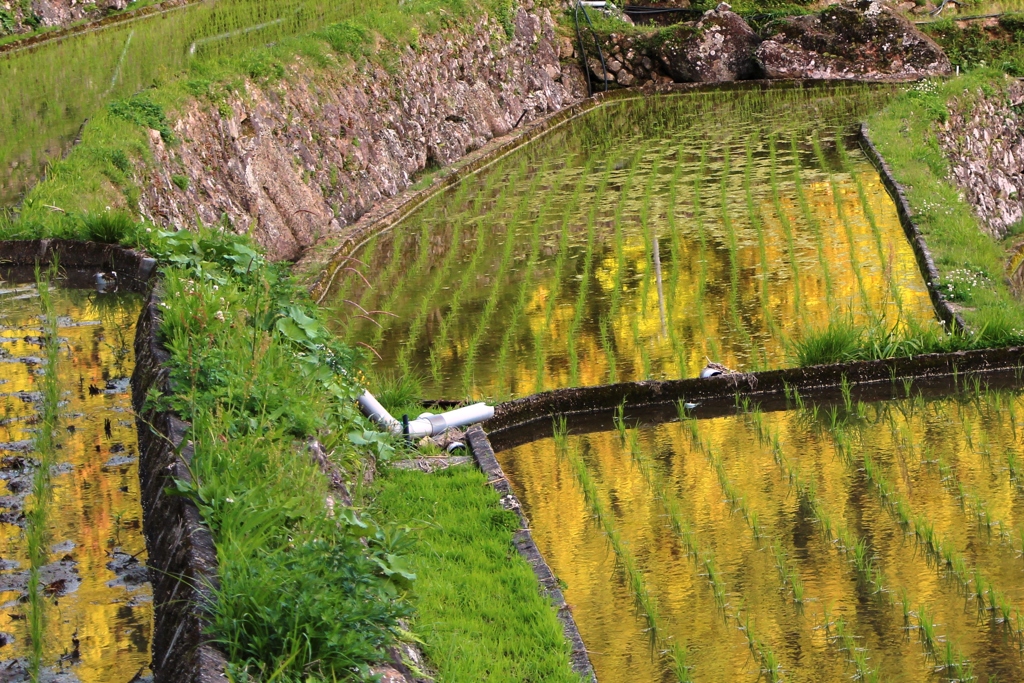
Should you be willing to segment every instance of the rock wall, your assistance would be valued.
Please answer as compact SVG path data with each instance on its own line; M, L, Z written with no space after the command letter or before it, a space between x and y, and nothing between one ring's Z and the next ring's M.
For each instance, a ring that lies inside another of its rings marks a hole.
M1005 90L987 95L982 91L968 93L948 103L949 117L938 133L939 143L950 163L951 179L963 192L987 231L996 238L1003 238L1012 227L1024 219L1024 82L1011 80Z
M940 47L908 22L877 1L853 0L812 15L786 18L770 25L762 37L724 3L703 15L702 19L644 33L633 31L607 34L601 44L607 56L608 82L627 87L649 83L724 82L759 78L784 79L899 81L948 74L952 67ZM605 69L588 48L588 68L596 83L603 83Z
M98 0L94 2L87 2L83 0L33 0L26 2L19 0L0 0L0 36L28 32L41 27L65 26L73 22L86 18L99 18L112 11L125 9L129 4L129 0Z
M339 64L337 68L314 68L297 57L282 80L268 85L250 81L223 106L193 100L181 111L173 130L182 143L166 147L154 130L150 135L157 169L144 187L140 209L156 223L181 228L194 224L197 217L209 225L227 220L237 230L249 230L272 258L294 260L320 239L339 233L381 200L407 189L426 168L444 166L520 124L570 105L587 96L581 71L562 67L552 16L547 9L521 9L515 14L511 40L497 20L482 16L470 30L449 30L421 40L417 50L407 49L390 69L370 62Z

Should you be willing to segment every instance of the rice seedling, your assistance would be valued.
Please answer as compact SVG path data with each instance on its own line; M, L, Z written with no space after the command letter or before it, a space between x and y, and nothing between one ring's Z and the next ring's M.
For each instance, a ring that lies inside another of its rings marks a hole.
M544 323L535 333L534 346L536 371L534 386L534 392L542 391L545 386L546 340L549 335L557 298L563 279L563 274L568 257L569 229L570 220L577 210L586 180L586 174L581 174L575 186L572 196L563 211L561 223L560 240L553 270L552 287L545 304L544 313Z
M51 469L56 463L57 451L60 447L59 432L61 392L59 375L60 361L60 341L57 316L50 293L50 281L56 276L57 268L55 264L46 274L36 267L36 285L40 302L46 365L41 380L42 403L33 448L36 461L32 481L32 501L25 513L25 532L29 562L28 593L28 615L30 639L29 672L33 680L40 680L47 619L47 600L43 594L42 569L48 561L50 507L52 500Z
M776 137L774 133L769 136L770 171L769 176L772 198L776 214L785 235L790 267L794 301L794 308L798 313L798 317L802 318L805 313L802 303L800 270L797 263L795 239L793 229L786 212L783 207L780 189L776 171L778 162L777 158Z
M729 293L729 309L733 328L738 334L744 347L749 348L753 347L753 342L741 318L739 308L739 281L740 277L739 254L739 247L735 226L730 215L729 200L730 150L728 141L724 147L724 156L720 184L720 198L723 226L725 227L729 257L730 286Z
M492 316L504 291L504 284L508 270L511 266L517 240L512 238L518 224L524 217L530 206L525 201L520 203L506 227L506 234L502 256L492 283L491 290L482 310L473 321L477 329L470 338L465 354L462 379L463 394L468 396L473 394L473 380L478 349L484 335L488 330ZM546 162L535 175L525 196L533 196L543 177L547 168ZM478 242L485 242L482 236L478 236ZM551 196L544 206L550 206Z
M696 299L696 306L699 326L706 350L712 355L717 357L721 354L716 340L708 336L705 320L706 316L705 307L705 300L708 287L708 264L709 254L701 201L701 195L702 179L706 172L708 146L705 142L701 147L700 160L700 171L695 175L694 182L693 215L696 224L700 246L699 257L700 268Z
M579 382L579 366L576 349L576 339L585 314L590 292L590 280L592 273L594 250L595 234L594 216L597 207L592 207L587 226L587 242L581 279L568 334L569 372L569 386L577 386ZM607 181L607 171L602 182L602 190Z
M793 179L796 199L801 211L804 221L810 229L816 240L819 265L824 282L826 299L830 310L835 310L835 306L832 276L828 257L825 251L824 239L820 225L809 204L803 184L799 150L796 135L790 139L791 158L793 166Z
M746 144L746 162L744 168L743 182L748 216L749 221L754 227L758 240L758 248L761 274L760 300L762 312L769 332L774 336L779 335L779 330L770 306L769 299L770 268L767 251L767 244L764 227L759 213L754 204L752 185L753 151L752 139L748 137Z
M833 203L840 221L843 226L849 252L849 258L857 283L862 307L868 318L874 317L869 296L865 287L862 275L862 271L850 220L845 211L844 204L837 181L824 154L819 137L816 132L812 137L812 146L820 168L827 172ZM842 141L837 141L836 147L842 147Z

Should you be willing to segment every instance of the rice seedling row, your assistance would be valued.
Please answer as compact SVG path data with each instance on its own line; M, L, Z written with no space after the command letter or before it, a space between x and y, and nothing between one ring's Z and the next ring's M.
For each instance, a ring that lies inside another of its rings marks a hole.
M58 432L60 419L61 390L59 381L60 341L56 311L50 294L50 280L54 273L54 269L44 276L37 266L36 280L43 317L42 339L46 362L41 383L42 408L35 438L34 449L37 459L32 481L32 502L25 514L25 533L29 560L28 595L28 615L31 646L29 653L29 674L33 680L39 680L42 674L44 646L47 626L47 600L43 593L42 569L48 562L48 549L51 540L49 518L53 496L51 478L51 470L56 463L57 451L60 446Z
M858 458L853 451L853 446L848 435L842 427L837 425L830 430L836 452L845 463L862 468L865 477L883 508L901 528L911 533L937 568L954 578L966 595L972 595L976 598L979 611L986 611L990 613L994 622L1007 630L1020 643L1024 634L1024 616L1008 600L1005 593L999 589L975 567L970 566L969 562L950 540L943 537L935 531L934 525L924 514L915 514L908 503L868 453L864 452Z
M586 501L590 508L596 522L601 527L621 566L627 583L635 601L635 607L646 621L652 649L671 652L672 668L679 683L691 682L686 646L672 639L665 631L658 609L657 603L649 591L644 577L632 553L622 539L615 525L614 516L606 509L594 482L581 455L576 448L567 444L567 429L564 420L555 425L554 439L558 455L569 462Z
M507 236L513 233L515 227L525 216L530 207L524 200L518 207L505 228L506 236L501 260L491 286L490 293L477 320L477 330L470 339L466 350L462 380L464 395L472 395L473 373L479 345L487 329L500 297L504 294L503 286L506 274L512 263L517 242ZM539 185L545 170L544 166L535 176L527 196L533 195ZM478 235L478 239L482 242L483 235Z
M875 318L863 279L860 260L857 254L857 248L850 220L843 207L843 202L839 200L840 190L834 174L831 170L823 152L819 138L816 133L812 139L813 150L820 167L827 171L830 189L839 220L842 225L846 238L850 256L850 260L855 276L859 292L861 305L866 317L870 319ZM837 142L837 146L841 146L841 143Z
M829 260L825 251L824 239L820 224L810 208L804 188L799 150L796 135L790 138L791 159L793 164L793 180L796 198L804 220L811 230L816 244L820 271L825 283L825 292L827 304L830 310L834 307L834 291Z

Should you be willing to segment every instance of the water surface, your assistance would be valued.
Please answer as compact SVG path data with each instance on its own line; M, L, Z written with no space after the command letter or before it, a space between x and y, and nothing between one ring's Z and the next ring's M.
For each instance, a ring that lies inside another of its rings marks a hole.
M147 576L137 463L138 451L128 380L134 364L134 326L143 302L140 296L128 294L101 295L81 290L52 289L62 350L59 373L63 396L57 464L52 468L53 494L49 512L49 562L42 570L46 631L42 664L52 672L64 674L59 680L89 683L126 683L138 673L148 671L152 625L152 598ZM32 506L31 486L37 462L33 450L34 427L41 407L40 385L45 361L42 312L35 285L15 285L0 282L0 557L0 635L6 644L0 650L0 680L28 680L19 674L30 649L27 591L28 557L24 526L26 506Z
M672 640L689 647L694 681L757 680L763 666L749 648L742 629L751 627L780 660L783 681L850 681L857 671L834 637L837 618L842 617L870 666L885 681L952 680L955 674L940 667L946 642L967 659L979 681L1024 680L1017 620L1024 603L1024 477L1020 457L1024 400L1019 394L984 392L978 396L926 401L920 398L835 409L834 419L827 407L691 421L572 436L561 450L550 437L497 455L524 508L541 552L561 581L601 682L675 680L663 656L652 651L644 619L636 607L619 559L596 520L569 457L580 456L629 553L634 554ZM884 593L865 581L836 535L826 536L821 519L809 509L792 475L812 485L833 526L843 525L863 546L883 577ZM969 584L967 588L895 515L888 501L904 500L916 522L933 525L936 536L964 559ZM724 603L716 600L705 568L689 554L668 513L671 506L692 530L697 545L716 560L726 592ZM979 577L1013 607L1010 626L973 594ZM778 570L774 543L801 581L805 595L800 603ZM941 639L936 652L922 645L917 619L924 609ZM865 473L865 456L895 491L883 497ZM782 464L772 448L772 438L780 445ZM904 620L903 596L912 611ZM848 442L848 456L836 446Z
M356 252L373 286L345 270L331 295L336 331L380 355L380 368L422 377L428 397L502 399L560 387L694 376L709 358L744 371L792 365L792 342L836 319L891 329L910 320L929 325L935 316L891 199L850 133L859 119L886 99L886 89L843 88L686 94L608 104L530 144L438 196Z

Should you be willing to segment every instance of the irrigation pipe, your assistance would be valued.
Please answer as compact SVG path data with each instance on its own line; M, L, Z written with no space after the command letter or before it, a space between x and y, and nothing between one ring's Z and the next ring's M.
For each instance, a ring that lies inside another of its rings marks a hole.
M494 416L494 408L483 403L478 403L442 413L437 415L427 412L410 421L406 415L400 422L368 391L364 391L357 399L360 406L366 416L395 435L402 435L412 438L430 437L442 433L448 429L466 426L489 419Z

